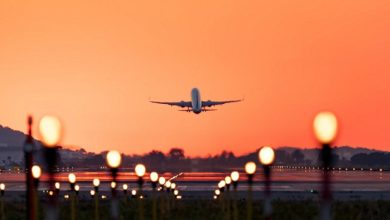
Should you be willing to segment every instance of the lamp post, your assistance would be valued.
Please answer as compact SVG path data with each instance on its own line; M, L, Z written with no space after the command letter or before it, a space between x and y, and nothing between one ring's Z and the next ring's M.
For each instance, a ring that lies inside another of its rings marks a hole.
M265 181L265 187L264 206L263 208L265 219L271 219L272 214L271 193L270 185L271 183L271 165L273 164L275 156L275 152L272 148L268 146L265 146L260 149L258 156L260 162L263 166Z
M117 182L117 177L118 169L121 164L122 160L121 155L118 151L113 150L108 152L106 158L106 162L108 166L110 169L112 178L112 182ZM115 188L112 189L111 212L111 219L115 220L119 219L119 206L117 198L116 188L116 184L115 183Z
M35 205L34 190L34 186L31 168L32 168L33 164L33 157L34 145L32 135L32 126L33 120L32 116L28 116L27 122L28 128L28 134L24 145L24 149L26 176L26 192L27 190L26 201L27 219L32 220L36 219L36 215L35 212L36 208Z
M38 128L41 140L45 148L45 157L47 164L48 168L49 180L49 191L54 192L55 175L55 171L57 160L57 151L58 145L60 141L62 133L62 129L60 120L54 116L43 116L40 121ZM49 193L49 206L46 212L46 219L51 220L58 219L57 200L57 196L51 196Z
M0 183L0 211L1 217L2 219L0 220L5 220L4 205L4 198L3 198L5 193L5 189L6 187L4 183Z
M224 180L221 180L220 182L219 180L218 187L221 193L221 197L222 209L223 218L227 219L226 218L226 206L225 208L226 204L225 205L226 201L225 196L223 193L225 189L226 183Z
M160 202L159 203L159 208L161 213L164 213L165 209L164 211L164 204L166 204L169 202L165 201L165 196L162 195L162 197L161 197L161 193L165 191L164 190L166 179L162 176L161 175L158 179L158 182L160 186L159 189L159 191L161 191L159 198L162 201Z
M331 146L335 139L337 135L338 128L338 124L336 116L331 112L319 112L315 117L313 123L313 127L314 133L318 142L322 145L321 154L322 161L324 169L323 174L322 204L321 207L321 219L326 220L331 219L331 201L332 197L330 187L331 178L330 171L327 169L332 166L332 160L331 156L332 154L331 150Z
M157 220L157 213L156 196L156 192L157 182L159 179L158 173L156 172L151 172L150 175L150 179L152 187L153 192L152 193L152 216L153 220Z
M77 183L75 186L75 191L76 197L77 199L80 189L80 187Z
M256 164L253 162L247 162L245 165L245 171L247 175L248 185L248 191L247 210L247 219L250 220L252 219L252 190L253 180L254 174L256 170Z
M233 208L233 212L234 220L238 220L238 216L237 199L237 189L239 177L239 172L237 171L232 171L230 176L232 181L234 193Z
M231 207L230 190L230 186L232 182L232 180L230 176L226 176L224 180L226 184L226 188L227 192L226 191L227 207L227 214L229 220L231 217Z
M60 192L60 188L61 186L60 182L55 182L55 191L57 196L58 196Z
M31 208L33 208L32 213L33 211L34 216L28 218L34 219L38 219L38 198L38 194L39 180L41 176L42 172L41 168L37 165L33 165L31 168L31 172L33 180L33 187L31 190L31 195L33 200L31 204L32 204Z
M75 200L76 194L75 190L76 176L74 173L70 173L68 176L68 180L70 185L70 193L69 191L71 202L71 219L74 220L76 219L75 206Z
M140 196L143 196L142 188L144 183L143 176L145 175L146 171L146 169L144 165L142 164L137 164L135 167L135 172L138 178L137 184L138 184ZM139 205L139 216L140 220L142 220L144 219L143 202L141 198L139 201L138 199Z
M99 220L100 215L99 212L99 190L100 180L98 178L94 178L92 182L92 183L94 187L94 193L93 197L94 197L95 210L94 214L95 216L95 220Z

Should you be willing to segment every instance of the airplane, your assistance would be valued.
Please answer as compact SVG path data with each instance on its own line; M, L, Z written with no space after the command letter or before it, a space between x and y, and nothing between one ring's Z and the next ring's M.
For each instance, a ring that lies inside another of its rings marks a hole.
M202 112L210 111L214 111L217 109L208 109L205 107L210 107L218 105L222 105L228 103L230 103L239 102L243 100L238 100L218 101L212 101L210 100L206 101L202 101L201 99L200 92L198 88L193 88L191 91L191 101L168 102L154 101L150 101L151 103L162 104L173 106L178 106L182 108L188 108L185 110L178 110L181 111L192 112L196 114L198 114Z

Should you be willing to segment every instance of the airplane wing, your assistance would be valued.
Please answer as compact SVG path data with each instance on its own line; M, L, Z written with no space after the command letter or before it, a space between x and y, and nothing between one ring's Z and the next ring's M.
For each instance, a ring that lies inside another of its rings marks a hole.
M151 103L162 104L173 106L178 106L183 108L184 107L192 107L192 103L190 102L185 101L175 102L166 102L154 101L150 101Z
M207 101L202 101L202 107L210 107L218 105L222 105L224 104L238 102L243 101L241 100L236 100L220 101L213 101L209 100Z

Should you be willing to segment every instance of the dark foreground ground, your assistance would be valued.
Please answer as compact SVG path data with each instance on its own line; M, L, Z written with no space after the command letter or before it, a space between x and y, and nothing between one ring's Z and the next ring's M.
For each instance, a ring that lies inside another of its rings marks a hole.
M226 207L229 207L229 202L225 200L170 200L164 199L157 202L157 211L158 219L167 219L171 220L178 219L197 219L201 220L212 219L229 219L234 220L234 202L230 200L230 210ZM374 219L383 220L390 219L390 201L335 201L332 206L334 219ZM295 201L275 200L273 203L273 219L286 219L290 220L299 219L318 219L319 207L318 201L306 200L308 201ZM2 220L25 219L25 207L23 202L19 201L6 201L4 204L4 218L0 218ZM132 200L124 201L123 198L120 202L120 219L140 219L140 200ZM76 219L89 220L95 219L95 208L93 200L83 200L81 201L76 201ZM100 220L110 219L110 200L100 200L98 209ZM60 208L60 219L71 219L70 204L70 200L62 200ZM152 201L146 199L142 201L144 220L152 219ZM237 201L238 219L247 219L247 201L243 200ZM253 204L253 219L265 219L262 215L262 201L255 201ZM39 219L44 219L44 214L45 206L41 204L40 208Z

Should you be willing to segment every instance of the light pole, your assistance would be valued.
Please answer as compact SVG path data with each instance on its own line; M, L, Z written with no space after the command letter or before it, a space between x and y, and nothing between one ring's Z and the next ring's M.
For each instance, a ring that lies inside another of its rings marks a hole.
M313 127L314 133L318 142L322 145L321 154L323 166L325 168L323 172L323 188L322 193L321 218L323 220L327 220L331 219L331 203L332 197L330 187L331 178L330 171L327 169L332 166L332 160L331 156L332 154L331 150L331 146L335 139L337 135L338 128L338 124L336 116L331 112L319 112L315 117L313 123Z
M253 162L247 162L245 165L245 171L247 175L248 187L248 191L247 210L247 218L248 220L252 220L252 189L254 173L256 172L256 164Z
M55 192L57 196L59 196L60 190L61 185L60 182L55 182Z
M75 191L76 175L74 173L70 173L68 176L68 180L70 185L70 193L71 203L71 219L74 220L76 219L75 206L75 197L76 192Z
M49 180L49 192L54 192L55 174L56 170L57 158L57 150L61 137L62 129L60 120L54 116L43 116L40 121L38 128L42 143L45 148L45 158L48 166ZM50 220L54 220L58 219L57 200L57 196L49 195L49 206L46 212L46 219Z
M28 116L27 125L28 123L28 133L24 146L25 160L26 178L26 182L27 200L26 198L27 219L32 220L36 219L36 215L35 212L36 208L35 205L34 190L34 186L31 169L33 165L33 157L34 145L32 135L32 126L33 120L32 116Z
M94 187L94 193L93 197L94 197L95 210L94 215L95 213L95 220L99 220L100 215L99 212L99 190L100 180L98 178L94 178L92 182L92 183Z
M5 220L4 205L4 198L3 198L5 193L5 189L6 187L4 183L0 183L0 208L1 220Z
M226 184L226 188L227 192L226 191L227 207L227 214L229 220L231 217L231 209L230 192L230 186L232 182L232 180L230 176L226 176L224 180Z
M156 196L156 192L157 182L159 179L158 173L156 172L151 172L150 175L150 179L152 187L153 192L152 193L152 216L153 220L157 220L157 213Z
M121 155L118 151L112 150L107 153L106 160L107 165L110 169L112 178L112 182L116 183L117 182L117 177L118 169L121 164L122 160ZM116 184L115 183L115 187L112 190L111 210L111 218L114 220L118 220L119 218L119 206L117 198L116 188Z
M233 184L234 196L233 204L234 220L238 220L238 216L237 199L237 189L239 177L240 176L238 171L232 171L230 176Z
M138 178L138 179L137 183L139 188L139 192L140 196L143 196L142 188L144 183L143 176L145 175L146 171L146 169L144 165L142 164L137 164L135 167L135 172ZM140 199L138 200L139 204L139 216L140 220L143 220L144 218L143 203L142 199Z
M265 146L260 149L258 156L260 162L263 166L265 181L265 189L264 206L263 208L265 219L271 219L272 214L271 193L270 185L271 183L271 166L274 162L275 154L274 150L270 147L269 146Z
M33 199L31 208L35 208L34 209L33 211L35 216L29 218L38 219L38 198L38 194L39 180L41 176L42 172L41 168L37 165L33 165L31 169L31 173L33 178L33 188L31 189L32 199Z

